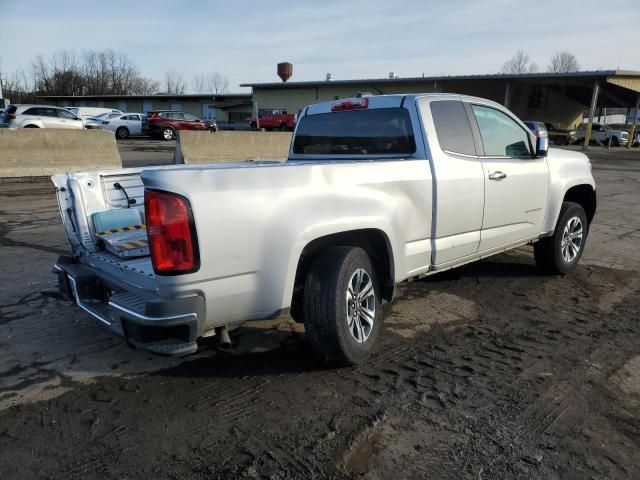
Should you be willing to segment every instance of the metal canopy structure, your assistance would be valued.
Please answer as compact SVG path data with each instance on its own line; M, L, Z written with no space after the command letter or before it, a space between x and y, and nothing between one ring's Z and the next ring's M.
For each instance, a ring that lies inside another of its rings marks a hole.
M240 86L252 88L254 102L261 96L267 101L272 103L279 97L285 104L288 97L292 105L295 101L311 103L361 92L377 94L393 93L442 92L457 93L488 98L503 104L523 118L529 117L544 121L558 121L563 115L567 121L580 122L585 109L589 108L589 132L595 113L598 109L623 108L627 110L627 118L635 119L640 103L640 72L624 70L600 70L560 73L491 74L487 75L433 76L336 80L334 76L327 76L327 80L319 81L247 83ZM589 143L589 134L584 141Z
M517 84L542 85L559 92L587 107L590 103L594 84L599 81L601 88L597 107L610 108L623 108L634 106L640 89L640 72L623 70L602 70L561 73L492 74L485 75L434 76L424 77L361 79L289 82L251 83L241 84L240 87L250 87L254 90L282 90L312 88L327 86L362 86L378 94L386 93L387 88L399 85L431 86L437 83L442 91L456 91L457 86L473 84L491 84L497 90L505 92Z

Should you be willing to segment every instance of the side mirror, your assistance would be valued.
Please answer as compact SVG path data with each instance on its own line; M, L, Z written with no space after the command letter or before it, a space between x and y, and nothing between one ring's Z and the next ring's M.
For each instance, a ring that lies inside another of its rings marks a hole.
M538 158L546 157L548 152L548 148L549 142L548 137L535 137L536 139L536 148L535 157Z

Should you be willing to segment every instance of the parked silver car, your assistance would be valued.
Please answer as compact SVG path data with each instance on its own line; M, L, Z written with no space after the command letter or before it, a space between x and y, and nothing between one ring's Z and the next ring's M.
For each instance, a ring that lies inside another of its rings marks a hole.
M43 105L21 104L11 105L4 111L3 127L11 128L50 128L73 129L84 129L82 120L72 113L65 109L53 106Z

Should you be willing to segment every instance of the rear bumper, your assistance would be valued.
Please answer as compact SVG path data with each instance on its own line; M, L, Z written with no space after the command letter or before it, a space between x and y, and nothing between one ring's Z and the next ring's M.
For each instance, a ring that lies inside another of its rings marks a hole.
M150 295L143 295L125 290L111 282L108 277L99 276L91 269L83 265L59 261L53 268L58 277L61 292L76 303L80 308L113 331L123 336L131 346L148 350L158 354L178 356L194 353L197 349L197 337L202 336L205 306L204 299L196 295L182 298L168 299Z

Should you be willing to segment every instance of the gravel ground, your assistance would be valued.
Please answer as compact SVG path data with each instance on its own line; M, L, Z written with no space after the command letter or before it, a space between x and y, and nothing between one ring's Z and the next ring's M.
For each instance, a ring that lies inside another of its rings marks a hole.
M0 182L0 256L5 272L0 278L0 478L150 478L298 478L605 479L640 478L640 208L640 151L594 150L590 153L598 186L598 210L581 265L568 277L541 276L533 265L531 248L523 248L423 280L404 284L395 303L386 306L385 326L379 347L367 366L329 370L314 362L305 346L303 329L288 318L249 324L235 331L233 351L219 351L205 343L197 354L184 359L163 358L132 350L72 305L40 296L39 290L54 284L50 269L58 254L68 250L51 185L45 181Z

